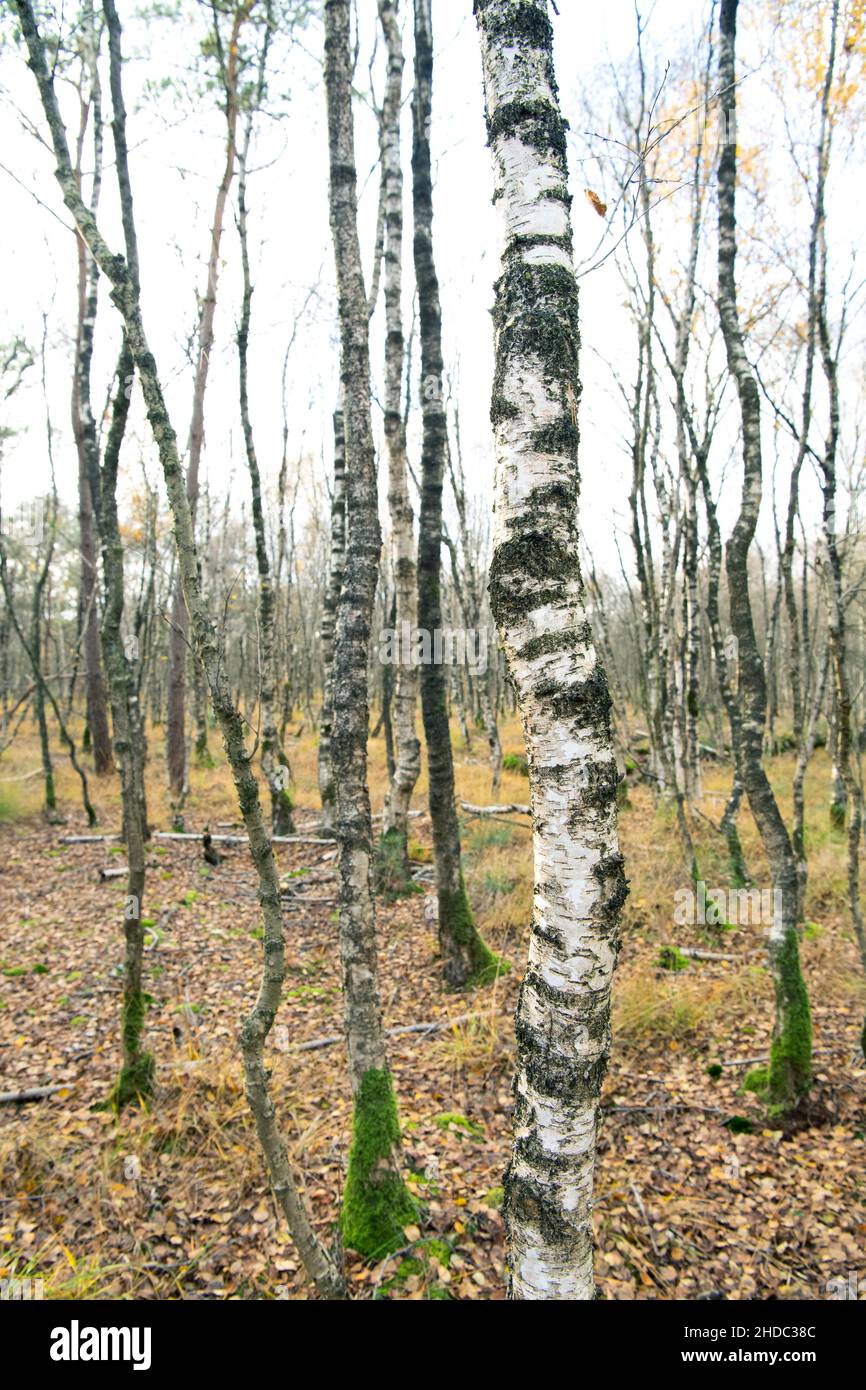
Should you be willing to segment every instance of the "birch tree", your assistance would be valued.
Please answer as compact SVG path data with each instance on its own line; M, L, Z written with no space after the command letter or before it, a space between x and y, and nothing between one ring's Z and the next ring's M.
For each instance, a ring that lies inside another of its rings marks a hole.
M736 196L737 156L735 136L721 141L718 168L719 233L718 250L718 305L729 370L736 386L742 426L743 478L739 513L725 551L731 623L737 646L742 779L782 907L775 913L767 944L775 994L775 1019L765 1091L769 1104L780 1111L793 1109L806 1094L811 1080L811 1020L808 996L800 965L797 933L798 887L796 862L792 844L762 760L766 707L765 672L756 636L749 585L748 559L757 524L762 494L760 399L757 380L748 358L737 305L736 257L737 249ZM724 132L735 130L736 104L735 46L738 0L722 0L720 15L719 87Z
M237 336L239 372L239 398L242 429L251 485L253 525L259 586L259 706L262 770L269 787L271 803L271 828L275 835L286 835L294 832L288 765L279 733L276 704L276 602L267 539L260 472L250 409L248 383L248 351L253 291L248 242L247 181L249 155L255 115L264 100L269 50L275 27L272 5L267 3L265 26L260 42L258 67L238 155L237 225L240 244L243 285L241 313Z
M491 605L517 694L530 774L535 892L528 962L518 1005L516 1099L512 1155L505 1181L511 1296L520 1299L593 1299L592 1198L599 1095L610 1049L610 987L617 954L620 911L627 892L616 825L617 770L609 725L610 699L605 674L593 646L578 555L578 304L573 262L564 124L559 110L547 0L474 0L482 51L488 137L493 156L497 204L504 214L505 248L495 307L495 375L491 410L496 458L495 523L490 581Z
M433 248L433 210L430 138L432 112L433 46L430 0L414 0L415 86L413 105L413 172L414 260L419 309L421 356L422 470L418 549L418 611L420 628L432 635L442 628L441 586L442 499L447 441L447 424L444 395L439 287ZM432 659L421 666L421 699L428 768L429 802L435 857L440 952L445 980L451 989L463 989L491 982L504 965L483 940L476 927L463 878L459 827L455 802L453 757L448 716L446 667Z
M417 618L417 593L412 506L409 493L405 426L402 413L404 338L402 318L403 192L400 132L402 101L403 58L399 16L399 0L379 0L378 11L387 51L387 79L381 119L380 144L384 201L384 291L386 324L384 426L388 457L388 499L391 524L396 600L395 625L398 632L415 630ZM407 844L408 811L421 768L421 750L414 726L418 687L417 667L404 658L397 664L392 707L395 748L395 766L386 801L383 825L383 840L394 843L383 847L383 869L387 862L390 875L397 866L399 878L408 875Z
M339 928L346 1037L353 1099L352 1137L342 1214L342 1232L346 1245L373 1259L403 1244L403 1226L414 1217L414 1204L402 1180L400 1133L394 1089L386 1053L379 988L372 882L372 822L367 774L368 662L381 547L370 402L369 318L357 224L357 186L353 122L350 0L325 0L325 73L329 143L330 213L338 291L342 385L346 443L346 547L333 657L333 716L331 752L337 795L337 832L340 854Z
M236 167L239 106L240 53L239 46L242 28L249 18L251 6L246 1L233 7L227 42L222 39L220 7L213 3L211 41L217 62L220 85L225 98L225 162L215 201L210 231L210 242L204 295L200 298L196 345L196 361L189 433L186 480L187 494L194 522L198 497L200 464L204 445L204 409L214 337L214 326L221 264L221 247L227 202ZM170 789L175 803L175 815L178 825L187 781L186 705L186 661L188 648L187 615L181 582L178 578L172 601L169 642L167 731L166 756ZM200 724L195 755L201 760L207 761L206 729Z
M96 773L102 775L112 770L111 742L101 661L96 527L91 482L98 439L91 403L91 370L97 309L98 270L81 237L76 236L78 306L71 399L72 429L78 455L80 585L79 589L79 623L84 654L87 719L85 733L92 748ZM76 145L76 177L81 185L84 144L89 123L93 128L93 170L91 182L91 206L96 212L102 180L102 117L98 67L98 38L92 5L84 10L81 40L81 76L79 82L79 127Z
M333 414L334 470L330 506L330 553L328 579L323 602L320 632L323 668L323 688L319 722L318 773L322 829L329 831L335 829L337 799L331 744L333 724L333 663L335 622L342 587L346 536L345 461L345 435L342 407Z

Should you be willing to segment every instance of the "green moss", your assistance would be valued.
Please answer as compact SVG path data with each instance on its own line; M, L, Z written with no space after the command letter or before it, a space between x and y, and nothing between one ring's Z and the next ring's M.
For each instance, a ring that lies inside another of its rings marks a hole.
M124 999L121 1023L123 1053L125 1060L119 1078L109 1096L106 1107L119 1110L132 1103L144 1103L153 1092L154 1060L151 1054L140 1050L140 1039L149 997L143 992L138 992Z
M706 1071L707 1074L711 1079L716 1080L720 1079L723 1074L723 1067L717 1063L712 1063L707 1066Z
M364 1076L354 1099L353 1132L341 1217L341 1226L344 1245L371 1260L382 1258L405 1244L404 1226L416 1219L417 1207L395 1165L395 1156L399 1151L400 1135L396 1104L391 1076L387 1069L370 1069Z
M579 429L569 413L564 412L558 420L539 429L533 436L533 446L540 452L555 455L576 456L579 443Z
M278 835L288 835L294 833L294 824L293 820L294 804L292 797L288 789L282 787L276 793L272 792L272 816L273 834Z
M726 834L729 862L729 870L732 886L737 889L748 887L750 882L746 867L744 855L736 826L733 822L729 827Z
M486 944L476 928L461 872L459 887L454 894L440 894L439 901L440 926L462 947L467 948L470 961L469 973L461 987L467 990L484 986L491 983L510 968L510 963L492 951Z
M488 135L491 146L499 138L517 138L543 155L551 155L564 165L566 161L565 122L554 106L546 99L518 99L498 105L488 124Z
M139 991L125 998L123 1007L121 1028L124 1053L125 1057L134 1057L138 1054L140 1037L146 1011L146 1002L144 994Z
M749 1070L742 1083L741 1090L744 1094L750 1092L761 1096L766 1094L768 1082L768 1069L765 1065Z
M723 1122L724 1127L734 1134L743 1133L752 1133L754 1128L752 1120L745 1116L733 1115Z
M423 891L411 876L406 837L397 829L392 827L380 837L376 847L374 867L374 884L376 893L389 902L404 896Z
M679 948L665 946L660 949L656 964L663 969L674 972L679 972L689 968L689 959L683 955Z
M445 1112L434 1117L434 1125L443 1130L464 1131L466 1135L476 1139L484 1139L484 1127L460 1114L449 1112Z
M811 1079L811 1057L812 1041L811 1016L808 995L801 971L796 931L791 929L787 932L779 963L776 991L777 1016L785 1018L785 1027L772 1038L767 1089L767 1098L775 1114L794 1108L807 1092Z
M516 753L507 753L503 755L502 765L504 770L516 772L524 776L528 777L529 773L528 764L525 755Z
M139 1053L134 1063L123 1067L117 1082L109 1097L109 1107L118 1111L133 1103L143 1104L153 1092L154 1060L151 1053Z
M452 1256L452 1251L450 1245L444 1240L437 1238L432 1238L427 1240L423 1244L423 1248L425 1253L435 1258L439 1264L448 1269Z

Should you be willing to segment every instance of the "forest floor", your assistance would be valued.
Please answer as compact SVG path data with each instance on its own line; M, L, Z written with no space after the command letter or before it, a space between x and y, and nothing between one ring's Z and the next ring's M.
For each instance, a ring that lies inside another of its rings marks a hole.
M99 1107L117 1074L124 878L101 883L98 871L125 862L118 844L60 845L61 836L86 832L74 777L57 756L64 825L48 826L40 815L37 745L22 736L0 761L0 1092L50 1085L64 1088L36 1104L0 1104L0 1274L41 1276L47 1298L302 1298L310 1295L270 1193L243 1091L236 1032L258 986L260 939L253 873L245 848L221 848L223 863L209 868L197 842L152 841L144 909L149 931L147 1043L157 1058L157 1090L150 1109L116 1115ZM843 1285L866 1294L866 1073L858 1050L866 993L845 911L845 838L828 827L829 766L819 752L807 779L811 872L802 953L814 1013L815 1079L808 1122L782 1130L740 1086L750 1065L767 1055L773 1003L760 926L676 926L674 893L689 886L670 815L638 785L620 819L630 887L615 987L614 1047L604 1095L595 1211L599 1292L607 1299L826 1298ZM495 1299L505 1297L502 1182L510 1145L513 1020L532 898L530 834L513 820L465 820L466 881L484 937L514 967L493 985L467 997L443 992L425 891L378 907L382 1000L388 1028L445 1020L440 1031L392 1036L389 1049L403 1126L407 1178L424 1205L404 1251L372 1266L347 1256L351 1287L357 1297ZM350 1127L350 1099L343 1043L305 1051L299 1045L341 1033L334 850L324 845L292 845L276 852L296 894L286 908L287 984L269 1049L273 1098L321 1234L328 1240L338 1212ZM194 772L187 827L237 821L229 777L223 765ZM289 743L302 830L316 819L314 737L305 733ZM455 730L459 794L477 804L492 800L482 734L466 752ZM707 886L728 886L722 837L702 818L694 828ZM167 830L160 729L151 731L151 819ZM104 831L120 824L116 777L91 780ZM718 822L728 773L706 766L703 811ZM741 813L741 834L754 883L768 881L750 817ZM382 740L371 742L372 805L380 810L385 780ZM420 865L431 860L427 814L412 820L412 854ZM509 770L495 799L526 801L527 778ZM663 946L722 954L664 969ZM770 768L784 804L793 764L782 756ZM503 728L505 753L522 749L514 722Z

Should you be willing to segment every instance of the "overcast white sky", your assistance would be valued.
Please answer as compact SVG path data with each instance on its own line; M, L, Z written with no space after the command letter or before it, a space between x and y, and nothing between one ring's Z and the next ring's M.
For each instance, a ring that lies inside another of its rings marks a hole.
M332 249L328 224L326 121L321 67L322 25L312 21L271 89L289 97L279 119L265 122L255 151L249 195L254 280L251 397L260 458L267 477L277 474L282 432L280 381L283 357L292 326L312 283L320 287L300 325L289 365L290 452L330 458L330 423L337 378ZM186 27L137 20L134 6L120 4L125 33L127 102L146 320L182 446L187 438L191 385L185 350L193 329L215 191L223 167L221 118L202 96L167 89L154 98L144 83L181 70L205 30L205 11L191 4ZM492 175L485 143L479 51L470 0L433 0L437 63L434 85L435 245L442 290L446 364L458 374L464 457L472 488L491 495L492 457L488 409L492 359L490 309L499 260L499 218L491 205ZM68 409L75 288L75 250L49 156L22 125L21 114L44 130L31 74L8 46L2 57L0 262L3 266L0 342L20 333L37 346L44 312L49 314L49 380L61 494L73 500L77 474ZM581 279L584 396L581 413L584 526L600 564L614 568L613 528L625 513L628 468L608 362L630 377L633 335L613 260ZM586 119L583 94L607 63L623 64L634 45L633 0L557 0L556 61L564 110L572 125L575 255L578 263L593 253L604 226L583 195L587 177L576 163ZM238 424L234 335L240 291L240 268L232 217L225 236L216 350L207 399L205 471L214 489L245 503L248 489ZM6 421L26 430L7 447L2 484L5 507L31 495L48 481L37 368L7 408ZM650 33L659 64L678 55L691 32L700 29L706 8L689 0L657 0L650 12ZM370 265L377 193L376 134L372 113L358 103L356 135L366 265ZM102 296L93 403L101 403L115 358L117 334L114 309ZM151 479L158 473L141 415L124 459L126 486L134 485L144 456ZM411 7L403 18L406 43L406 255L411 262L410 139ZM375 32L375 0L359 0L364 48L357 86L367 87L367 59ZM120 249L110 166L100 220L110 240ZM381 378L381 301L373 332L374 374ZM744 99L740 130L748 133L749 101ZM63 99L71 122L75 110L67 92ZM404 315L408 332L411 302L408 288ZM381 94L381 62L374 78Z

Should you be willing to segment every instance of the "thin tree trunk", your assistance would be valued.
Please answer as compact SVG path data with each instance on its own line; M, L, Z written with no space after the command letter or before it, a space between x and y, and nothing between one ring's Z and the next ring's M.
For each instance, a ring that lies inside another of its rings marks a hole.
M92 744L95 772L100 776L112 771L112 751L100 654L97 554L91 487L98 464L97 432L91 405L91 368L98 299L98 269L82 238L77 234L78 311L71 402L71 420L78 458L80 579L79 598L84 656L87 717L85 731ZM91 207L95 217L101 189L103 136L96 33L91 4L85 6L85 30L80 96L80 117L75 172L80 192L83 149L89 119L93 121L93 165ZM84 81L90 81L90 92L85 98Z
M238 227L241 250L243 289L241 316L237 337L238 348L240 413L252 493L252 506L259 588L259 667L262 770L270 790L272 834L279 835L294 834L288 763L281 744L277 722L276 697L276 599L270 570L260 476L249 407L247 354L249 338L252 294L248 246L246 194L248 157L251 139L253 115L252 110L247 121L243 143L238 155ZM268 25L262 41L254 109L261 105L264 93L267 56L273 29L273 20L269 9Z
M234 13L226 59L220 58L222 83L225 97L226 138L224 171L217 193L211 229L211 240L205 294L201 303L198 329L197 360L189 437L186 481L187 495L194 524L198 496L200 463L204 440L204 405L214 338L214 323L221 258L220 251L226 204L235 169L238 108L238 43L240 31L249 14L247 6L238 5ZM186 665L188 645L188 616L179 576L173 595L169 639L167 735L166 757L170 791L176 803L182 804L187 785L186 698ZM206 761L207 749L201 746L201 727L197 729L197 757ZM214 9L214 34L219 37L219 11Z
M433 219L430 132L432 106L433 42L429 0L415 0L415 86L413 102L413 174L414 258L419 307L421 351L422 476L418 550L419 627L433 638L442 628L441 591L442 496L447 434L444 399L439 288L433 252ZM459 827L455 801L453 758L447 704L447 669L432 659L421 666L421 700L428 766L429 804L432 825L437 886L439 943L445 980L451 989L463 989L490 982L505 966L485 944L476 927L463 880Z
M726 557L731 623L738 646L738 685L741 713L742 779L771 870L773 886L782 906L775 912L767 943L775 991L776 1009L766 1094L771 1105L781 1111L794 1108L807 1092L811 1077L811 1020L808 996L800 966L797 933L797 869L790 838L762 763L763 736L766 714L765 676L754 625L749 585L748 555L755 534L762 491L759 387L745 351L736 298L736 224L735 201L737 160L735 139L730 137L722 143L718 167L719 231L718 264L720 317L730 373L736 382L742 422L744 468L740 511L727 546ZM723 129L733 133L736 110L735 59L737 0L722 0L720 16L721 43L719 65Z
M351 86L352 77L350 0L325 0L325 57L330 173L330 215L336 266L341 342L341 367L347 455L346 502L347 542L333 658L333 720L331 750L337 793L337 829L340 851L340 938L346 1035L353 1100L353 1131L341 1221L345 1244L372 1259L404 1244L403 1226L413 1217L414 1204L401 1178L402 1155L396 1101L386 1053L379 989L372 883L372 825L367 773L368 699L368 661L381 547L370 403L369 320L357 226L357 192Z
M391 522L396 598L396 631L415 631L417 620L417 587L412 508L409 493L405 427L402 415L402 385L404 341L402 317L403 191L400 137L403 68L404 64L398 13L399 0L378 0L379 17L388 52L387 80L381 120L381 150L385 216L384 284L386 324L384 427L389 459L388 499ZM383 840L394 840L382 857L389 873L408 878L407 838L409 805L421 770L421 747L414 728L418 689L418 668L404 657L395 672L392 708L396 758L384 811Z
M319 720L318 777L321 806L321 825L324 830L336 829L337 793L333 767L332 744L334 698L334 636L336 616L342 589L346 545L345 442L343 411L341 406L333 414L334 450L334 474L331 501L330 534L330 561L327 587L324 596L320 629L323 669L322 703Z

